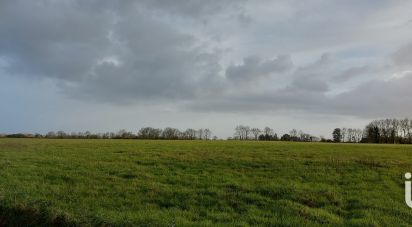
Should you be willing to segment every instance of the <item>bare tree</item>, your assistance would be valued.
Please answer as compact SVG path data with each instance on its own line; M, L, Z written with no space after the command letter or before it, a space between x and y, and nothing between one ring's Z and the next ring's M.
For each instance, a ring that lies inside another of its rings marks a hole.
M162 138L167 139L178 139L179 137L179 130L174 128L166 127L168 128L165 128L162 132Z
M360 142L361 142L364 133L362 129L356 129L355 132L355 142L359 143Z
M103 133L102 138L105 139L111 139L110 134L110 132L105 132L107 133Z
M158 139L161 135L162 130L161 129L157 129L150 127L144 127L146 128L141 128L138 133L138 138L143 139Z
M347 134L348 129L346 128L342 128L341 131L341 138L342 136L341 140L342 142L346 142L345 141Z
M297 137L298 135L298 131L296 129L292 129L290 132L290 136L293 137Z
M259 135L261 132L262 131L258 128L252 128L251 131L254 136L254 139L257 140L258 140Z
M201 140L203 139L204 133L204 129L200 128L202 129L198 129L197 132L197 138Z
M305 137L305 133L301 130L299 130L298 133L298 137L300 141L304 141Z
M204 138L205 140L209 140L211 137L211 130L207 128L205 129L204 130Z
M392 130L391 123L392 123L391 119L385 119L383 122L383 134L385 138L385 142L388 143L389 143L390 135Z
M248 140L249 138L249 137L251 130L249 126L245 126L243 130L244 130L245 139Z
M412 118L409 122L407 129L407 133L408 143L412 143Z
M241 127L243 126L239 125L237 126L236 126L234 135L234 139L237 139L242 140L242 132Z
M46 134L46 138L55 138L56 137L56 133L53 131L51 131Z
M57 134L57 138L66 138L67 134L63 131L58 131Z
M249 126L239 125L237 127L236 125L235 132L235 138L241 140L247 140L249 138L250 132L251 131Z
M354 142L354 129L350 128L348 128L347 131L347 138L348 142Z
M410 119L406 118L404 119L403 119L399 121L399 125L401 133L401 135L403 142L407 139L409 130L409 120Z
M189 128L187 129L183 132L183 135L186 140L187 139L192 140L196 139L196 130L194 129Z
M398 138L399 130L399 124L400 124L398 120L396 119L391 119L391 127L390 136L391 140L394 144L397 143L398 139L396 138Z
M264 130L265 137L266 136L272 136L274 132L272 131L274 130L269 127L265 127Z

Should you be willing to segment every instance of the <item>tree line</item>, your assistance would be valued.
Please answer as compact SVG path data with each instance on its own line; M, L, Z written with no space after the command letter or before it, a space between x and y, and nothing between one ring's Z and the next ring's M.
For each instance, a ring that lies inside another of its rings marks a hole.
M376 120L369 123L365 128L365 142L374 143L390 143L394 144L398 143L405 144L412 144L412 121L407 118L403 119L388 119Z
M284 134L279 138L272 128L266 127L262 129L254 127L243 125L237 125L234 130L234 136L227 139L238 140L250 140L273 141L290 141L311 142L320 141L320 138L309 134L297 129L292 129L289 133Z
M317 137L305 132L301 130L293 129L288 133L286 133L279 137L272 128L266 127L262 129L245 125L239 125L234 128L234 137L229 137L228 140L248 140L271 141L286 141L309 142L333 142L356 143L379 143L402 144L412 144L412 119L405 118L403 119L391 119L387 119L375 120L366 125L365 129L349 128L335 128L332 133L332 139L326 139L322 137ZM135 133L125 130L121 130L117 132L96 133L92 133L88 131L84 132L77 132L67 133L63 131L52 131L45 134L0 134L0 137L19 138L45 138L100 139L155 139L178 140L217 140L216 136L212 136L211 130L207 128L203 129L195 129L189 128L185 130L181 130L169 127L163 129L148 127L144 127Z
M352 128L337 128L332 132L333 142L343 142L354 143L365 142L363 141L364 137L364 130L360 129Z
M217 139L217 137L212 137L212 133L210 129L206 128L196 129L189 128L183 131L176 128L167 127L163 129L157 128L147 127L142 128L136 133L131 132L123 129L116 132L97 133L93 133L89 131L83 132L77 132L67 133L63 131L58 131L56 132L52 131L47 133L43 135L38 133L34 134L21 134L23 133L3 135L2 137L15 138L39 138L62 139L154 139L177 140L204 140Z
M394 119L386 118L388 119L374 120L365 126L364 130L359 129L343 128L337 128L333 131L332 135L334 143L335 142L372 143L401 144L412 144L412 120L407 118L401 119Z
M242 140L251 140L286 141L309 142L328 142L359 143L377 143L400 144L412 144L412 119L405 118L403 119L387 118L389 119L374 120L366 125L364 129L354 128L337 128L332 131L332 139L326 139L322 137L317 137L299 130L293 129L288 133L284 134L279 138L277 134L269 127L265 127L264 130L244 125L239 125L234 128L234 136L227 139Z

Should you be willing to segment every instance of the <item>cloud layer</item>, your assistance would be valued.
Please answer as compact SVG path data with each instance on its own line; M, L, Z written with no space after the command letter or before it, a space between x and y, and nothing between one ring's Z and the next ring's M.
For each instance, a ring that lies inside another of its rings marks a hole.
M324 0L307 2L295 1L241 1L229 0L208 2L195 0L173 1L101 1L89 0L39 1L4 0L0 4L0 78L11 77L50 81L55 87L49 92L58 92L69 98L86 103L103 103L115 106L158 105L168 105L182 112L248 113L253 112L275 113L284 111L359 117L366 118L392 116L405 116L412 112L412 107L407 104L412 96L412 45L410 41L412 37L412 3L407 1L347 1L339 3Z

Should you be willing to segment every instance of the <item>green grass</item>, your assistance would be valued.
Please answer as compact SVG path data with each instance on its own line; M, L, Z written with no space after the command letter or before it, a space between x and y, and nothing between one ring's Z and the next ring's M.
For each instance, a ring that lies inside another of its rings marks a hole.
M336 144L306 143L218 141L149 141L127 140L54 140L32 139L0 139L0 225L54 225L83 226L92 225L127 226L132 225L155 226L245 226L252 225L317 226L321 224L332 226L406 226L412 224L412 210L404 204L404 173L412 170L412 146L396 145Z

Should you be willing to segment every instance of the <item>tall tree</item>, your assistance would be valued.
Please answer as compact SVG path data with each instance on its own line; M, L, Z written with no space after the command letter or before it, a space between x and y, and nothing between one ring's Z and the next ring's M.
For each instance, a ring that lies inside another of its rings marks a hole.
M336 130L335 128L332 134L333 138L334 143L335 142L341 142L342 134L341 135L341 130L340 128L336 128Z

